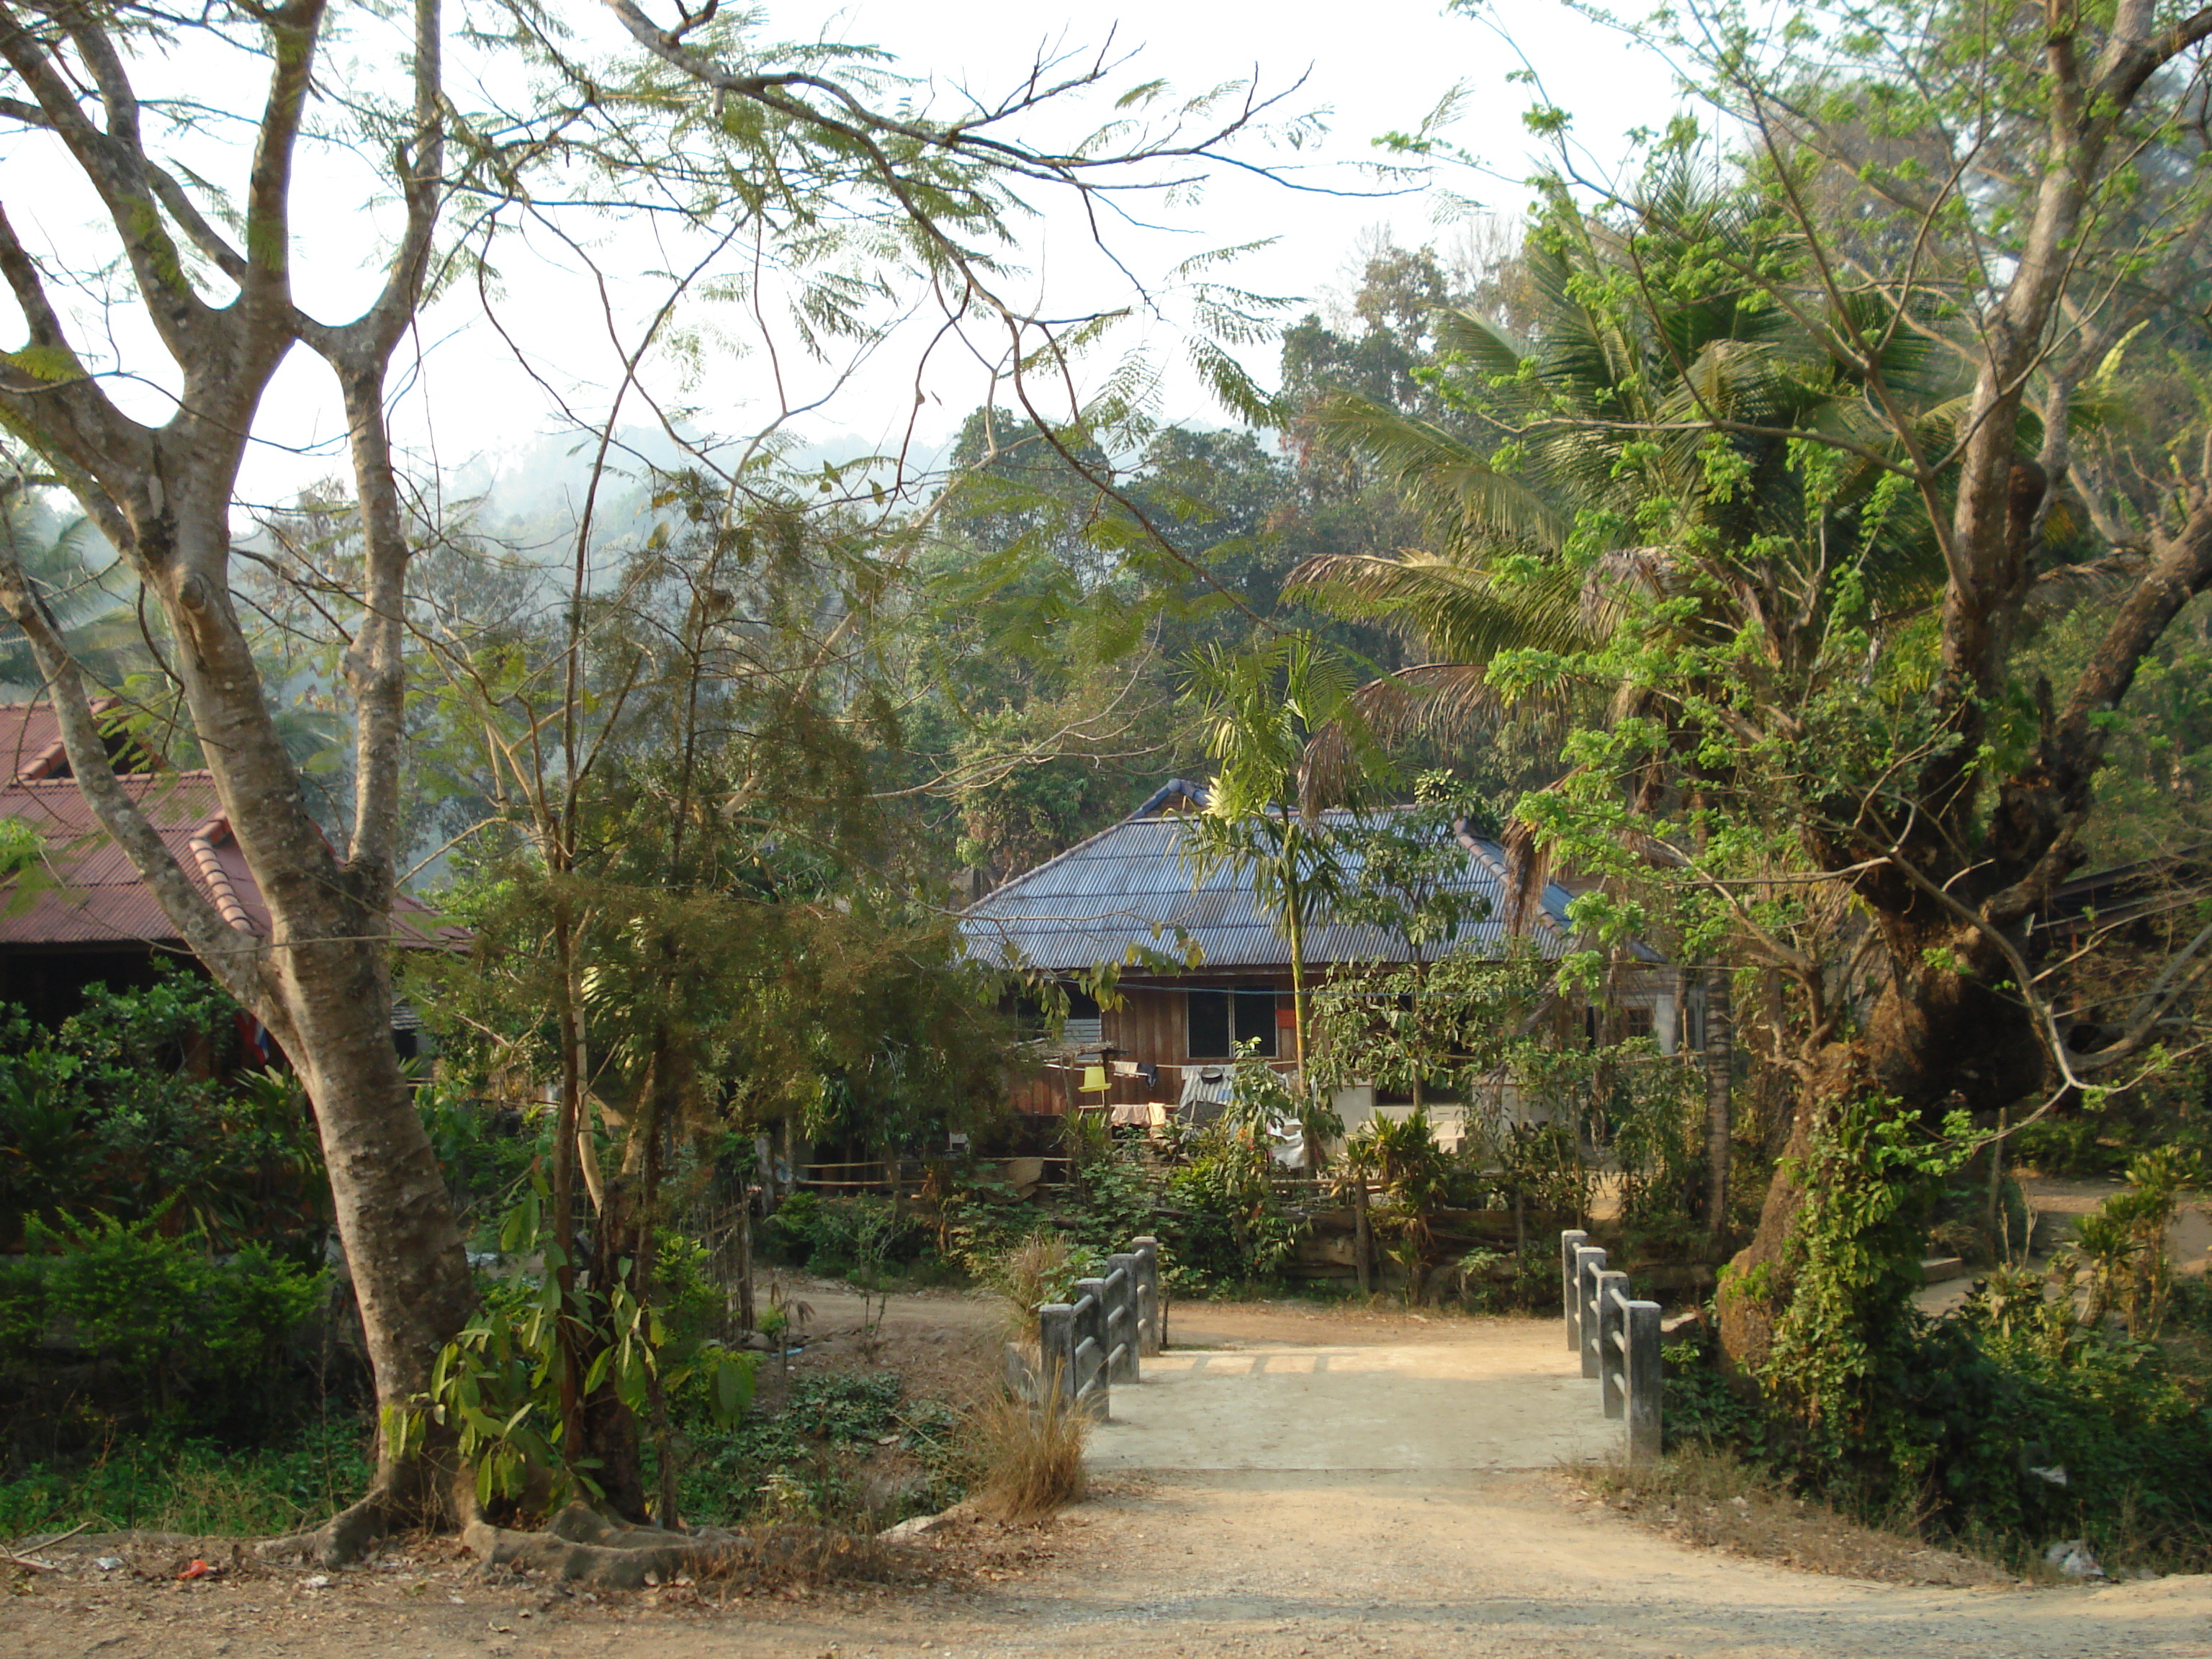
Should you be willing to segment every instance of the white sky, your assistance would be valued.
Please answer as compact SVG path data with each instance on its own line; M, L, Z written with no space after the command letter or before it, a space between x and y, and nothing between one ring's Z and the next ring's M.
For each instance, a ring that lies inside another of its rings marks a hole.
M1041 46L1113 46L1135 57L1109 79L1108 92L1161 76L1183 94L1253 75L1270 92L1306 77L1284 110L1328 109L1329 138L1292 156L1245 146L1249 160L1295 161L1308 177L1354 189L1378 133L1412 127L1455 82L1472 94L1452 137L1504 175L1440 174L1446 188L1510 218L1522 208L1532 143L1519 122L1531 91L1505 79L1520 64L1482 24L1440 15L1436 0L1372 0L1359 7L1296 0L1265 8L1205 0L1138 0L1079 14L1064 0L978 0L938 5L865 0L841 9L788 0L768 7L769 38L826 37L889 47L907 73L991 94L1018 82ZM1302 296L1285 322L1357 281L1356 246L1380 228L1408 246L1453 239L1433 195L1352 199L1288 191L1253 177L1220 172L1195 204L1146 209L1171 230L1115 232L1115 248L1147 283L1202 248L1273 236L1275 245L1242 261L1221 279L1261 294ZM559 424L545 398L462 294L433 308L417 335L422 356L398 400L397 424L416 453L450 469L520 449ZM1657 125L1671 111L1674 92L1663 65L1555 4L1513 0L1501 18L1594 155L1612 160L1629 127ZM547 245L541 265L509 252L506 311L510 330L541 374L595 416L604 412L613 360L574 262ZM297 198L301 302L321 316L341 318L369 291L372 221L357 202L362 181L306 170ZM335 395L319 363L296 351L272 392L246 489L266 500L343 468ZM893 443L914 405L919 331L911 328L799 428L812 438L853 433L871 444ZM1123 303L1127 283L1096 256L1069 216L1060 212L1024 247L1031 300L1061 317ZM33 138L0 152L9 214L27 237L61 253L97 212ZM655 371L655 389L697 406L701 425L743 431L774 410L773 376L757 338L745 356L712 356L700 381L679 392L669 370ZM926 380L917 434L926 447L941 441L988 389L975 361L941 352ZM325 61L334 84L350 58L370 77L399 58L402 42L367 21ZM1188 373L1168 377L1159 411L1166 419L1217 424L1226 418ZM775 356L793 402L814 395L827 383L783 336ZM661 252L625 244L598 253L611 269L653 267ZM146 354L147 340L111 315L102 320L126 361ZM164 393L118 385L143 416L163 418ZM640 315L659 291L644 279L617 295L617 306ZM1262 343L1240 354L1264 380L1272 379L1277 349ZM1152 325L1145 343L1164 358L1177 354L1173 328ZM237 176L243 159L210 152L210 170ZM671 0L646 0L654 15L672 15ZM221 72L254 69L232 57Z

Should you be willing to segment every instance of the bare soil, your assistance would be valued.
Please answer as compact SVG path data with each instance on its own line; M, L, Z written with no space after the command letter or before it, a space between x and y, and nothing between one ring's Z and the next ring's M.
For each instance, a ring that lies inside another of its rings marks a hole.
M35 1555L58 1570L0 1569L0 1659L842 1659L922 1654L1131 1659L1178 1655L1295 1659L1298 1656L1711 1656L1712 1659L1878 1659L2212 1655L2212 1578L2183 1577L2096 1588L2022 1588L1966 1566L1917 1574L1869 1556L1842 1567L1869 1577L1816 1576L1655 1534L1558 1470L1466 1472L1242 1471L1103 1478L1083 1504L1036 1528L955 1518L911 1548L864 1547L840 1559L832 1542L796 1540L798 1565L628 1594L571 1593L547 1581L483 1575L447 1540L414 1540L356 1570L328 1574L264 1566L230 1540L77 1538ZM895 1297L879 1331L862 1331L860 1298L817 1282L793 1289L815 1309L793 1369L896 1367L916 1392L955 1395L996 1339L1000 1315L988 1298L939 1292ZM1173 1342L1208 1346L1466 1340L1469 1321L1297 1304L1180 1304L1171 1316ZM179 1583L196 1557L222 1571Z

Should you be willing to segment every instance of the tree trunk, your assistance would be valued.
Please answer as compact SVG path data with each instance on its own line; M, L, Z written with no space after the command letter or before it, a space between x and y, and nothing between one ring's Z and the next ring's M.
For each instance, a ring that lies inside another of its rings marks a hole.
M1707 969L1703 1060L1707 1094L1706 1146L1708 1165L1706 1216L1709 1235L1717 1246L1725 1238L1732 1142L1732 1103L1734 1032L1730 969L1717 966Z
M1371 1256L1372 1249L1366 1179L1364 1174L1355 1174L1351 1192L1354 1221L1354 1249L1357 1281L1360 1295L1364 1297L1371 1294Z
M441 1172L408 1091L389 1030L390 987L381 960L359 947L323 945L286 951L296 984L295 1018L271 1026L299 1067L312 1102L331 1186L335 1220L359 1307L382 1423L428 1389L433 1360L474 1309L476 1293ZM321 1549L326 1559L343 1559L386 1528L454 1520L447 1487L453 1470L443 1457L398 1461L392 1435L379 1431L376 1475L367 1501L333 1522Z
M1721 1347L1729 1365L1741 1374L1757 1374L1771 1352L1775 1325L1794 1291L1789 1273L1789 1237L1806 1194L1790 1172L1807 1167L1814 1141L1842 1103L1872 1099L1933 1127L1947 1111L2015 1100L2040 1085L2045 1061L2025 1011L2017 1001L1988 988L2006 976L2002 958L1978 927L1924 915L1877 917L1888 945L1890 977L1858 1033L1821 1051L1804 1080L1788 1147L1771 1182L1753 1238L1735 1258L1719 1299Z

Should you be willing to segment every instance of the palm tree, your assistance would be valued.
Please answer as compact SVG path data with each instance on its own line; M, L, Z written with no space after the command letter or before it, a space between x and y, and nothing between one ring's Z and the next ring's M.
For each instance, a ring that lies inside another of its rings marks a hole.
M1322 416L1333 440L1356 452L1432 523L1436 545L1389 555L1328 555L1306 562L1291 579L1313 596L1362 617L1395 624L1432 659L1392 678L1407 696L1370 690L1373 710L1404 726L1490 712L1534 694L1492 684L1487 670L1502 653L1531 650L1576 657L1598 652L1656 599L1694 599L1696 608L1668 623L1686 637L1721 638L1753 621L1787 651L1822 624L1823 580L1844 556L1857 561L1878 617L1902 617L1928 600L1942 574L1933 540L1911 514L1888 513L1881 461L1887 428L1866 406L1867 380L1820 347L1809 319L1767 302L1761 287L1715 282L1689 298L1654 295L1649 283L1695 243L1719 244L1741 269L1768 270L1791 255L1789 240L1683 169L1662 178L1642 222L1625 234L1557 200L1524 255L1540 315L1527 339L1468 309L1444 313L1437 333L1451 393L1490 434L1488 445L1353 395L1332 399ZM1898 330L1882 366L1887 385L1912 391L1938 431L1951 415L1936 355L1922 334ZM1857 453L1808 486L1802 434L1814 434Z
M127 597L131 583L88 518L60 516L21 457L0 449L0 544L21 567L70 641L79 662L94 678L114 686L144 655L133 606ZM39 696L45 683L19 630L9 628L0 640L0 696L25 699Z
M1310 1109L1312 1097L1306 1076L1309 1000L1304 969L1305 934L1342 888L1342 852L1328 825L1300 809L1302 766L1312 737L1326 727L1346 725L1346 703L1355 683L1338 661L1304 634L1285 634L1243 655L1212 648L1197 660L1188 701L1200 717L1202 740L1217 769L1205 811L1194 819L1183 846L1196 879L1226 863L1251 876L1256 901L1271 915L1286 945L1292 984L1294 1054L1303 1105ZM1310 1168L1318 1160L1311 1127L1308 1133Z
M1358 397L1338 398L1323 412L1324 428L1390 482L1435 527L1433 549L1311 559L1291 582L1334 609L1397 626L1430 659L1362 690L1359 708L1378 729L1452 734L1515 709L1616 724L1636 719L1664 733L1631 778L1631 811L1645 817L1670 798L1727 786L1698 756L1684 706L1727 698L1719 684L1646 676L1628 647L1649 643L1689 656L1749 635L1776 676L1806 673L1828 647L1841 563L1850 563L1874 631L1921 611L1940 589L1943 568L1923 518L1890 511L1883 448L1895 439L1868 400L1869 379L1821 347L1820 321L1774 305L1762 286L1710 279L1680 291L1662 286L1693 246L1708 250L1705 269L1771 271L1796 252L1741 196L1723 196L1681 167L1658 178L1648 210L1626 234L1556 198L1525 255L1540 319L1527 339L1467 309L1445 313L1437 332L1452 393L1492 434L1489 446ZM1731 1019L1724 970L1707 975L1708 1224L1722 1229L1728 1171ZM1938 432L1950 414L1925 336L1896 328L1880 373L1890 389L1908 388ZM1547 878L1545 853L1524 811L1508 830L1516 873L1511 909L1524 917ZM1310 769L1324 784L1345 771L1336 744L1325 738ZM1614 672L1608 708L1589 671ZM1856 331L1881 332L1870 305Z

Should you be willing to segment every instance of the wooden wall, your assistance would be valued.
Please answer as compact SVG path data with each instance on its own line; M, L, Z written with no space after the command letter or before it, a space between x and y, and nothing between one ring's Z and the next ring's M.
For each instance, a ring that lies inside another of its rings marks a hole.
M1179 1066L1186 1058L1186 1001L1181 988L1133 988L1125 991L1121 1006L1103 1012L1103 1042L1117 1051L1115 1058Z

